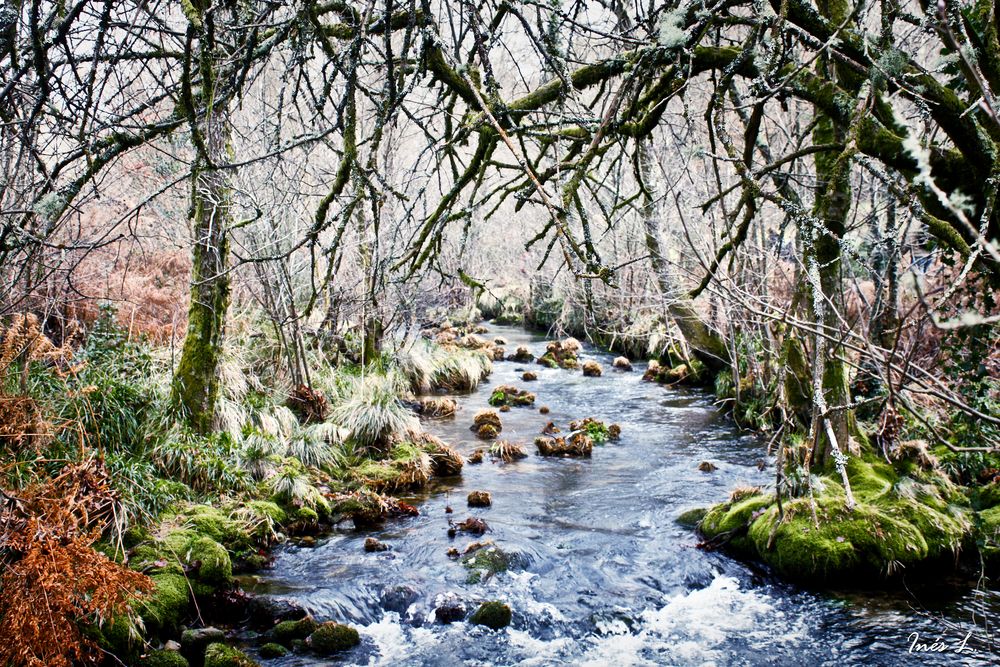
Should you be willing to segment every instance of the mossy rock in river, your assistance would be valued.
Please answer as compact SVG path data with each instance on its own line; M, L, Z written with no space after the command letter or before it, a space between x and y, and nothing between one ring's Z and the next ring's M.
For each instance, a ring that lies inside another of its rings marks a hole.
M269 659L273 659L283 657L288 653L289 649L277 643L266 643L258 650L262 658Z
M525 558L519 553L508 551L494 545L490 542L472 544L461 558L461 562L469 571L466 583L477 583L484 581L497 574L515 568L525 567Z
M708 512L708 508L693 508L695 509L688 510L679 515L675 520L679 525L689 528L696 528L706 515Z
M498 630L509 625L512 618L511 608L506 604L500 601L487 601L482 604L472 615L469 619L471 623L488 627L494 630Z
M901 476L889 465L852 458L848 464L848 472L856 502L854 510L847 510L844 489L834 477L815 477L816 523L808 497L785 500L780 520L773 494L757 494L723 503L712 508L700 522L699 529L709 542L724 544L739 555L763 560L788 578L806 581L826 581L843 574L857 574L875 577L891 576L902 568L957 554L970 535L972 514L967 502L943 476L932 472L918 477Z
M324 622L307 638L307 644L315 653L325 656L348 650L360 644L360 636L357 630L349 626L333 622Z
M318 628L318 624L312 617L308 616L297 621L284 621L279 623L271 630L265 634L265 639L271 642L275 642L287 647L291 647L294 640L304 640Z
M488 402L492 406L496 407L507 406L531 406L535 401L535 394L528 391L519 389L511 385L501 385L493 390Z
M987 572L993 573L1000 572L1000 505L982 511L977 514L977 539Z
M206 650L204 662L204 667L260 667L259 663L253 660L239 649L220 643L213 643L208 646Z
M145 655L139 663L139 667L189 667L190 662L179 653L180 652L160 649L152 651Z

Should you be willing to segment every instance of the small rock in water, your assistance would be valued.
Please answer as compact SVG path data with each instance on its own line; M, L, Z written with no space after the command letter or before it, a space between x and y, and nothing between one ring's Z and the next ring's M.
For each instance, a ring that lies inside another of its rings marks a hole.
M704 461L699 464L698 469L703 472L713 472L717 470L717 466L712 463L708 461Z
M490 507L492 503L491 494L486 491L473 491L468 494L467 501L469 507Z
M539 409L539 413L542 414L549 414L550 410L547 406L541 406Z
M537 374L531 371L527 371L522 374L522 380L526 382L531 381L537 381Z
M453 594L451 593L440 597L435 610L435 617L438 623L447 624L464 620L467 611L464 603Z
M482 535L489 530L488 524L482 519L475 517L469 517L464 521L452 525L449 531L449 535L452 536L458 531L464 532L476 535Z
M516 350L514 354L508 356L507 359L511 361L522 362L530 362L534 360L534 356L530 352L527 347L519 346Z
M502 337L497 337L493 340L495 345L500 345L500 346L508 344L506 339Z
M632 365L628 358L623 356L619 356L614 359L613 363L613 367L620 370L627 371L632 371L633 369Z
M369 553L376 552L382 552L390 550L390 546L373 537L367 537L364 543L364 550Z
M264 596L251 596L246 607L246 612L249 616L252 624L262 628L271 628L282 621L295 621L305 618L307 614L306 610L300 606L290 601Z
M602 374L602 368L598 362L594 361L586 361L582 367L582 372L584 376L591 377L600 377Z
M450 514L453 513L453 508L450 506L446 506L445 508L445 512L446 514Z
M219 628L211 627L205 627L205 628L185 630L181 636L181 652L190 659L199 659L203 656L207 646L210 644L223 641L225 638L225 632Z
M468 459L468 464L479 464L483 463L485 451L481 448L474 451L474 452Z
M419 591L411 585L401 584L389 587L383 590L381 594L380 601L381 606L384 610L396 612L403 615L407 610L419 597Z
M302 536L297 541L298 546L307 548L311 548L315 547L317 543L315 538L311 536Z
M508 405L504 405L500 406L499 410L501 413L508 412L511 410L510 406Z

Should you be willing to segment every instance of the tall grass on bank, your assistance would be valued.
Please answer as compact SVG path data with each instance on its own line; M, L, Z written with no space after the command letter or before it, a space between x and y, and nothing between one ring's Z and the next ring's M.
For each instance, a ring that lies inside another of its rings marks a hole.
M480 351L453 347L446 347L423 339L419 339L403 346L396 355L396 366L409 383L410 387L415 393L424 394L436 389L460 391L470 391L475 389L481 381L492 372L492 362L486 354Z
M419 420L400 398L406 391L405 382L395 373L383 374L367 374L353 380L350 390L344 399L333 411L333 421L345 428L354 444L365 450L380 454L387 453L392 436L419 429Z

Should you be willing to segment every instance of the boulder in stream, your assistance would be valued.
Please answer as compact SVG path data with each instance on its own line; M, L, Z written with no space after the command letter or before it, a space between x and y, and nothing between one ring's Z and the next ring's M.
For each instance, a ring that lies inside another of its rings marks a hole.
M595 361L590 360L585 362L582 367L582 372L585 377L600 377L603 372L601 365Z
M290 648L295 640L304 640L317 629L318 624L310 615L295 621L284 621L279 623L269 631L263 634L265 641L274 642Z
M465 603L453 593L449 593L438 597L436 601L434 613L437 622L443 624L448 624L464 620L467 610Z
M315 653L322 656L327 656L348 650L360 644L360 636L357 630L347 625L333 622L324 622L306 640L307 646Z
M496 411L490 410L483 410L474 415L473 424L469 429L473 430L480 439L492 439L497 437L502 430L502 423L499 416Z
M182 632L180 641L181 647L181 653L188 659L197 663L202 661L204 655L208 645L217 642L222 642L225 638L225 632L219 628L211 627L189 629Z
M510 607L502 601L494 601L483 602L470 618L471 623L488 627L494 630L498 630L509 625L512 619L512 615Z
M382 591L380 598L380 605L384 610L404 614L415 601L420 597L420 593L415 587L405 584L399 584L388 587Z
M206 649L204 661L204 667L260 667L259 663L253 660L239 649L220 643L212 643Z
M384 552L390 549L389 545L373 537L366 537L364 544L364 551L369 553Z
M632 364L627 357L621 356L617 356L613 361L613 368L624 371L632 371L633 367Z
M259 652L261 657L269 660L283 657L288 654L288 649L280 644L271 642L273 643L267 643L260 647Z
M523 346L519 346L514 353L508 356L506 360L524 363L534 361L534 355L531 354L527 347Z
M490 507L492 504L491 492L475 490L469 493L467 497L467 503L469 507Z

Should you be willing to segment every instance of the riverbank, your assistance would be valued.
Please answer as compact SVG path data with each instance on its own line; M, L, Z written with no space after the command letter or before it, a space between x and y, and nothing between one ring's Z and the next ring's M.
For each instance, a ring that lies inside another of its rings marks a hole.
M642 655L671 655L665 636L695 632L694 627L665 631L653 613L715 596L732 607L713 621L723 634L703 652L709 657L726 644L736 614L761 606L767 615L791 613L798 592L769 579L763 589L754 571L706 550L676 520L741 488L743 495L713 509L701 524L710 538L752 521L775 521L766 487L774 479L755 436L735 430L703 394L647 381L638 359L630 370L603 351L566 340L557 345L519 329L493 326L475 331L448 327L365 377L366 395L355 394L362 381L348 369L326 381L330 412L341 424L410 393L405 402L371 422L388 429L352 426L372 455L343 455L344 435L322 422L304 423L284 403L247 399L238 434L182 439L143 450L186 489L146 531L138 521L122 538L101 546L108 555L149 577L151 591L133 610L102 624L94 639L128 664L247 664L295 658L295 664L322 664L331 651L349 662L386 661L395 632L412 650L413 633L426 629L434 645L489 660L491 655L460 647L467 637L512 660L518 652L471 622L479 608L497 602L498 613L477 616L489 626L511 626L502 636L544 642L551 655L574 659L618 645L616 637L641 637ZM883 467L871 469L872 486L856 490L859 499L891 515L899 506L879 490L908 486ZM898 579L931 555L903 546L898 554L873 541L872 552L899 562ZM767 561L752 550L766 529L750 527L727 542L732 554ZM811 562L833 562L827 569L809 573L814 582L845 567L809 545ZM470 428L486 410L500 422L500 432L480 435ZM113 447L105 439L105 463L120 467L126 447ZM786 504L790 529L803 529L808 513ZM139 398L108 379L100 396ZM824 542L839 554L855 545L832 534ZM496 445L499 440L524 448L527 458L518 459ZM229 474L235 479L223 496L212 497L212 490ZM555 641L559 635L579 640L583 655ZM560 437L567 446L563 456L543 457L549 451ZM774 570L795 578L795 570L775 560ZM86 386L97 378L78 373L70 381ZM588 434L588 446L570 438L575 430ZM808 601L828 616L826 598ZM122 362L126 369L145 362L140 355ZM389 423L410 434L389 436ZM612 424L619 426L620 439L610 438ZM952 617L960 622L963 597ZM475 387L489 370L488 386ZM214 473L207 455L219 457Z

